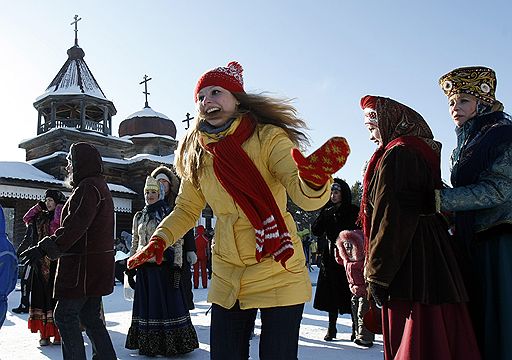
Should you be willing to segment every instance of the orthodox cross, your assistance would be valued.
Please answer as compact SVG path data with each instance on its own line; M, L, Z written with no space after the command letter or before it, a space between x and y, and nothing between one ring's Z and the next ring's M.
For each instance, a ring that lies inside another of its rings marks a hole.
M145 94L145 108L149 108L148 101L148 95L150 95L149 91L148 93L147 85L148 81L152 80L152 78L150 78L146 75L144 75L144 80L139 84L143 84L144 82L145 89L146 90L142 92Z
M78 30L77 27L78 21L79 21L82 19L77 16L79 15L75 15L74 18L74 20L76 20L69 24L75 26L74 33L75 31L75 45L78 45L78 41L77 34Z
M188 130L189 129L189 125L190 121L194 119L194 117L190 117L190 113L187 112L186 115L186 119L182 120L182 122L186 122L187 124L185 130Z

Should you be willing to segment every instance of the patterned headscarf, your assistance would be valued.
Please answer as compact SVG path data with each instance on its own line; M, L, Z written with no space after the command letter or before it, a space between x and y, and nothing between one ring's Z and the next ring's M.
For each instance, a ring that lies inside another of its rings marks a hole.
M365 122L368 120L366 114L371 112L370 110L375 111L375 115L382 140L382 144L384 147L396 138L404 136L415 136L421 138L430 145L437 154L440 154L441 145L437 142L433 140L433 135L431 130L426 122L421 115L409 107L389 98L367 95L361 99L361 106L365 114Z
M441 149L441 144L433 139L433 135L428 125L421 115L412 109L394 100L387 98L367 95L361 99L361 106L366 115L368 109L375 110L378 121L378 125L382 140L382 143L372 156L366 169L363 182L363 192L359 217L365 236L365 252L368 254L370 223L370 216L367 212L369 185L377 167L381 159L386 151L398 145L405 145L410 146L418 150L425 158L430 165L437 184L441 184L439 161Z

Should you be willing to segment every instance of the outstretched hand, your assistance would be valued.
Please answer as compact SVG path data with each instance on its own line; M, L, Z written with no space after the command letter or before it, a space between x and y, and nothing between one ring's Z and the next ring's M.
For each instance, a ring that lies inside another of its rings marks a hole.
M294 148L290 151L297 166L300 178L304 180L309 185L314 188L320 188L326 183L333 174L343 167L350 152L350 148L345 138L341 137L332 137L317 150L307 157L303 156L299 149Z
M128 259L127 264L127 268L130 269L136 268L149 260L154 257L157 264L161 264L163 260L163 253L166 247L165 241L161 238L156 236L152 236L148 244L143 248Z

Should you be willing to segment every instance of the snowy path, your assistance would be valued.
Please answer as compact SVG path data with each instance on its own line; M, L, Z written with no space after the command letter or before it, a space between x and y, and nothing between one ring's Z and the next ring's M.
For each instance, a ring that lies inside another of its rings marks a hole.
M383 359L382 350L382 337L378 336L374 346L369 349L359 347L350 341L350 317L346 315L338 318L338 336L335 341L327 342L323 340L325 334L328 321L327 313L314 310L311 303L306 303L300 332L299 351L299 359L304 360L320 359L325 360L333 359L370 360ZM54 345L43 347L38 346L38 334L31 334L27 328L27 314L14 314L9 311L19 305L20 291L14 291L9 297L9 303L6 321L0 331L0 360L7 360L17 359L21 360L62 359L60 347ZM114 293L104 298L107 326L119 359L147 358L143 356L139 356L137 352L125 349L124 344L131 318L131 302L124 300L122 287L119 283L115 289ZM191 353L173 358L178 359L209 359L209 328L210 316L205 314L210 305L206 303L207 289L197 289L193 291L196 308L190 313L199 338L200 348ZM258 359L257 353L259 341L260 323L258 318L255 330L256 336L251 342L251 359ZM88 358L91 358L91 349L88 339L84 336ZM316 282L318 270L315 266L314 271L310 273L312 281Z

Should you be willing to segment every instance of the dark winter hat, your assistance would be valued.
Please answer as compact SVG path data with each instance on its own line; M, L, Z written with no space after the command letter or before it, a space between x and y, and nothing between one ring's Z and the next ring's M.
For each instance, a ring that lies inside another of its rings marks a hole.
M45 199L47 198L51 198L58 204L64 204L66 201L65 195L60 191L52 189L49 189L45 191Z
M243 68L238 62L232 61L225 67L218 67L208 71L200 77L194 91L194 101L197 101L197 93L203 88L209 86L219 86L231 92L245 92L243 86L243 75L242 77Z

